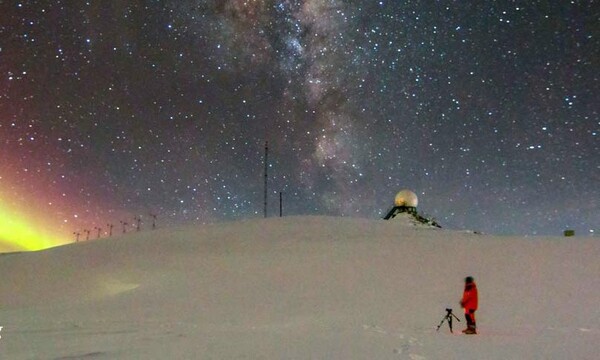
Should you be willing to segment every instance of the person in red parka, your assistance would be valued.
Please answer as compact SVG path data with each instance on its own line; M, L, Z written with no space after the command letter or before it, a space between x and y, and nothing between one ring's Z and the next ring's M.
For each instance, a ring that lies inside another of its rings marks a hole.
M474 281L473 277L469 276L465 278L465 286L462 298L460 302L461 307L464 308L465 316L467 324L467 328L462 331L463 333L468 334L477 334L476 329L475 312L478 307L478 293L476 285Z

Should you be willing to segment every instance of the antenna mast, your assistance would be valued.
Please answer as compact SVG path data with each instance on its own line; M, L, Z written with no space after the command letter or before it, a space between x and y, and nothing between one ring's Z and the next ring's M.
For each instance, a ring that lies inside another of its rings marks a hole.
M268 141L265 141L265 146L264 167L264 218L267 218L267 201L268 181Z

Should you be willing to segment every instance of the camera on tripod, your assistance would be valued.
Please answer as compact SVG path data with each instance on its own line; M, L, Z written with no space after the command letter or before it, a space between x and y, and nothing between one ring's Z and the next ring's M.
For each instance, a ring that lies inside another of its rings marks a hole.
M453 328L452 326L453 318L460 322L460 319L453 314L451 308L446 308L446 310L447 314L445 315L440 323L437 327L436 331L439 331L439 329L445 321L447 322L450 329L451 333L453 333Z

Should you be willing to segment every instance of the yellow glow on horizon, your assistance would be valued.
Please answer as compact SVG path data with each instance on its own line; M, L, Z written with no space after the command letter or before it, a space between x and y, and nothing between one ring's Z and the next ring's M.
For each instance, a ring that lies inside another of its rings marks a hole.
M67 243L58 234L52 234L46 231L39 230L39 224L25 217L17 216L11 211L10 212L5 209L0 208L0 253L5 247L9 250L16 249L30 251L39 250Z

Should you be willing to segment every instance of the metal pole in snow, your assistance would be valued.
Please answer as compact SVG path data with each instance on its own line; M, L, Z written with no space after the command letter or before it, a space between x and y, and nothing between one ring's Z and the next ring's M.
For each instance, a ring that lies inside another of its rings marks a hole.
M267 201L268 181L268 141L265 141L265 146L264 167L264 218L267 218Z

